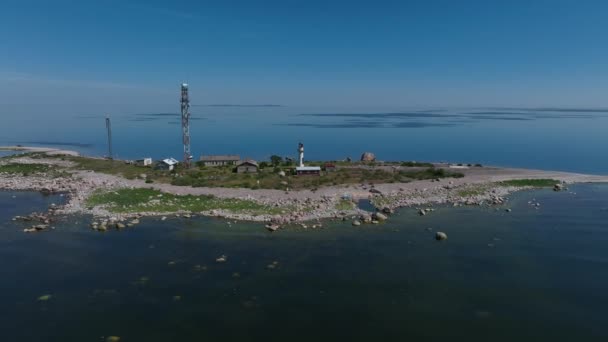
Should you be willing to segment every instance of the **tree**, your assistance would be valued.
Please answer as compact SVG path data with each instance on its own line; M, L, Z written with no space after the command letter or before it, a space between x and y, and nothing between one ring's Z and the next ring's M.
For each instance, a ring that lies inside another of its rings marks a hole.
M271 162L273 166L278 166L282 162L283 158L277 155L272 155L270 158Z

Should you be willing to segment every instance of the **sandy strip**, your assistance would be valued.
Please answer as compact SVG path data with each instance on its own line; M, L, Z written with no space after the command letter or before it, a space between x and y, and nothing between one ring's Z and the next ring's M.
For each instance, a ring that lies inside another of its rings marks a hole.
M49 155L63 155L78 156L80 155L77 151L59 149L55 148L41 147L37 147L15 146L0 146L0 151L17 151L26 152L41 153L45 153Z

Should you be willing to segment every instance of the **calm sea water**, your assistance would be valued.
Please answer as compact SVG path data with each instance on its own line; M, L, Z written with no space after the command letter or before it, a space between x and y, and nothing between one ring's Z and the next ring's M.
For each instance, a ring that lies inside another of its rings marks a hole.
M510 198L511 213L481 208L441 208L426 217L418 217L413 209L401 210L384 225L353 228L349 223L329 222L323 230L290 229L276 233L266 232L261 225L244 223L228 225L225 221L205 218L160 221L148 218L134 229L97 233L88 228L86 218L72 217L56 224L55 231L32 234L20 233L21 225L10 221L11 217L62 200L33 193L0 193L0 328L6 341L103 341L104 336L120 336L122 341L327 341L346 340L447 341L605 341L608 337L605 327L608 302L608 185L577 185L570 189L577 194L545 190L521 193ZM435 230L447 232L449 239L441 243L433 240ZM527 204L532 198L542 204L538 210ZM216 264L215 257L226 254L228 262ZM36 299L46 294L52 295L46 302ZM277 261L275 270L266 266Z
M274 154L295 157L298 141L306 145L305 155L308 160L357 158L365 151L373 151L380 160L421 160L483 163L496 165L604 174L608 174L608 158L603 157L608 149L608 110L597 109L549 108L464 108L458 109L387 107L354 108L342 107L226 107L192 106L192 152L196 158L203 154L236 154L263 160ZM149 156L156 158L172 156L181 159L182 155L180 118L177 104L169 106L120 108L113 108L109 105L93 108L75 106L68 111L49 105L45 112L32 113L26 109L2 110L2 123L0 127L0 144L49 145L78 150L95 155L107 154L104 112L111 113L113 132L114 152L117 157L133 159Z

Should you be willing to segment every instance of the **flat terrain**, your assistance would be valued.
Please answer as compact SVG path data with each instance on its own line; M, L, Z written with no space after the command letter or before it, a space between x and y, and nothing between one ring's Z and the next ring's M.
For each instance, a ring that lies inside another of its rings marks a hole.
M71 199L63 209L64 213L83 212L99 216L122 215L161 215L178 212L194 213L260 221L279 220L286 222L355 215L362 212L352 204L360 199L369 199L376 207L392 209L405 206L421 206L443 203L458 205L491 203L504 204L503 196L520 189L539 187L551 187L559 183L608 182L608 177L573 173L467 165L455 165L405 162L365 164L357 163L337 163L335 171L322 172L322 176L298 176L290 174L288 165L267 166L256 174L237 174L230 168L195 167L188 170L160 171L119 161L79 156L75 153L59 155L53 149L0 158L0 189L17 190L29 189L68 193Z

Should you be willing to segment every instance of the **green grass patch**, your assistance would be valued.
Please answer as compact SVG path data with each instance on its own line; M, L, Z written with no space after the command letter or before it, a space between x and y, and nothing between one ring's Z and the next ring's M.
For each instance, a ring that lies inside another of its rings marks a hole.
M26 176L33 174L46 173L51 169L48 165L44 164L28 164L8 163L10 164L0 165L0 173L19 174Z
M92 194L87 200L87 206L93 206L104 205L110 212L123 213L148 212L170 212L185 211L198 212L218 209L225 210L237 213L245 213L254 215L267 214L280 214L283 209L264 205L254 201L237 199L223 199L212 196L191 196L193 195L179 196L165 193L152 189L122 189L114 191L109 191L99 190Z
M528 187L553 187L555 184L560 183L558 180L550 179L517 179L511 180L506 181L498 182L499 185L505 186Z
M456 193L457 196L462 197L472 197L481 195L487 192L488 192L488 187L479 186L477 187L472 187L459 190Z
M342 210L345 211L354 209L355 205L352 201L348 200L341 200L336 204L335 208L338 210Z
M76 164L75 169L86 170L115 175L120 175L128 179L134 179L143 173L147 173L152 171L151 167L146 167L128 164L123 161L96 158L76 157L65 157L65 159L73 162Z

